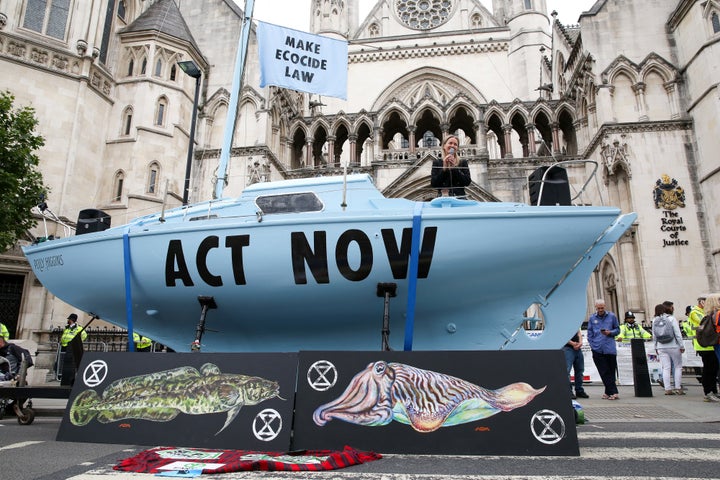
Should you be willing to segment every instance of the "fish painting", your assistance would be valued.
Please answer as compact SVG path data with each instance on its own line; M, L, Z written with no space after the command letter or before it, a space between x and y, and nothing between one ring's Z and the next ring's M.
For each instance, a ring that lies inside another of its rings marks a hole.
M254 405L275 397L279 398L279 383L259 377L236 374L223 374L217 366L207 362L198 369L188 366L115 380L99 395L95 390L89 389L82 392L76 397L70 409L69 417L72 424L78 426L87 425L95 416L100 423L109 423L125 419L138 419L161 422L166 422L173 419L180 413L196 415L227 412L227 418L223 426L216 435L226 428L235 418L243 406Z
M313 420L319 427L334 419L365 426L382 426L394 421L409 425L419 433L432 432L440 428L472 422L503 412L507 412L526 405L545 390L546 386L536 389L527 383L517 382L495 390L490 390L455 377L399 363L377 361L368 365L364 370L355 375L342 395L335 400L319 407L314 411Z

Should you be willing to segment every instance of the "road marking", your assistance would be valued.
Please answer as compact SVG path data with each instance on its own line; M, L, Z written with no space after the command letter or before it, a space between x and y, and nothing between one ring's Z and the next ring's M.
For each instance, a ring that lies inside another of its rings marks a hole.
M45 443L43 442L45 441L24 441L26 442L21 442L9 445L2 447L0 447L0 451L21 448L35 444Z
M704 433L667 432L622 432L621 437L624 439L651 439L655 440L662 439L703 440L720 440L720 434ZM616 440L619 434L615 432L605 432L595 431L591 432L578 432L578 439L591 439L606 438Z
M329 478L347 480L375 480L379 478L383 480L607 480L608 476L580 476L576 475L560 476L554 476L538 475L534 476L522 475L464 475L450 474L446 475L440 474L391 474L343 472L333 475L333 471L323 472ZM309 479L314 480L318 479L318 472L285 472L285 474L275 474L268 472L262 472L262 476L258 477L258 472L234 472L223 474L214 474L213 478L220 480L237 480L253 478L260 478L267 480ZM95 471L73 477L68 480L104 480L110 477L126 479L134 478L139 474L130 474L126 472L103 472ZM658 477L640 476L613 476L613 480L657 480ZM704 477L662 477L663 480L708 480Z
M579 459L595 459L616 458L620 460L637 459L637 453L633 448L597 447L580 447L580 456L511 456L489 455L416 455L409 456L404 454L382 454L388 458L419 457L444 459L453 458L471 460L495 460L515 458L519 460L544 460L551 461L558 458ZM660 460L706 461L717 462L717 448L653 448L647 452L643 451L643 459L637 461ZM622 477L612 477L616 480ZM613 440L618 438L614 435Z

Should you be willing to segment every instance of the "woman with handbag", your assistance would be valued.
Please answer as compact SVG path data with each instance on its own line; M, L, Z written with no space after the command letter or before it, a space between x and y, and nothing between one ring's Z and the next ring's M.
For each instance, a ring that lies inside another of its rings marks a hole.
M655 316L652 322L653 339L655 346L655 350L660 360L662 367L663 384L665 391L665 395L686 395L681 386L682 374L682 354L685 350L678 322L673 316L668 314L667 306L660 304L655 306ZM659 333L661 324L667 324L673 331L670 341L665 341ZM674 390L670 387L674 384Z

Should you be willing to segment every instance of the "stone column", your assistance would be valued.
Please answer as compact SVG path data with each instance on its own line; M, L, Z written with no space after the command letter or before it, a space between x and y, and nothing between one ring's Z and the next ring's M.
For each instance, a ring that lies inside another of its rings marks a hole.
M476 131L476 143L480 157L488 157L487 142L487 128L485 122L481 120L474 123L473 125Z
M375 127L374 130L374 154L376 155L380 155L383 150L382 145L382 140L383 128L379 127Z
M535 127L534 123L529 123L525 125L528 137L528 156L533 156L536 154L535 135Z
M415 139L416 126L412 125L407 127L409 142L409 150L410 154L414 154L416 150L416 137Z
M336 165L335 144L336 136L331 135L327 137L327 167L333 167Z
M447 123L441 123L440 125L442 134L441 142L441 146L442 144L450 134L449 129L450 125Z
M503 131L504 136L503 140L505 145L505 158L513 158L512 145L511 140L512 124L506 124L501 127Z
M632 87L632 88L636 95L636 103L638 110L639 115L638 119L641 121L647 121L649 118L647 114L646 106L645 91L646 86L644 82L639 82Z
M357 134L352 134L348 136L350 152L349 153L349 166L357 165L359 162L357 159L357 148L356 150Z
M550 124L552 131L552 143L553 141L552 150L553 154L560 154L559 125L556 121Z
M312 154L312 145L314 140L310 137L306 139L306 144L305 161L306 167L315 167Z
M292 154L289 143L290 139L286 136L279 136L279 146L278 150L279 154L279 161L283 164L288 168L292 169Z
M680 110L678 92L675 81L671 82L667 82L664 86L667 93L670 105L671 111L671 119L676 119L680 118Z

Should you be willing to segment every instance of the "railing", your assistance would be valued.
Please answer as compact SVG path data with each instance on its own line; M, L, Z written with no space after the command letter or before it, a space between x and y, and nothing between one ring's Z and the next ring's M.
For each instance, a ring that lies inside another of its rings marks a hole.
M87 328L88 338L83 342L84 352L128 352L128 333L127 329L100 327L95 328ZM50 369L53 380L60 380L62 372L61 349L60 340L64 328L56 327L47 332L48 340L38 344L37 353L35 361L35 366ZM153 341L150 352L164 352L169 351L161 344Z
M417 161L427 156L431 156L435 158L442 158L442 147L422 147L420 148L416 148L414 152L411 152L409 148L393 150L388 149L381 151L381 158L383 162L393 161L397 162L412 161ZM475 146L461 146L458 151L458 156L461 158L471 158L479 155L479 147Z

